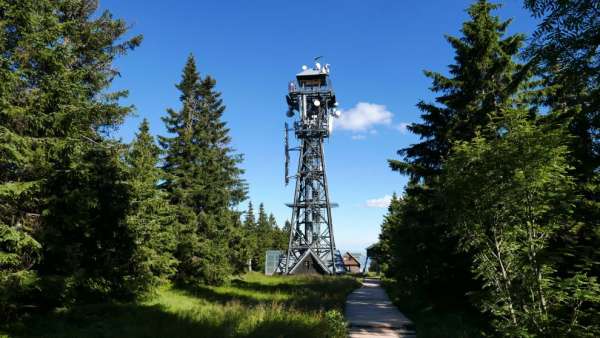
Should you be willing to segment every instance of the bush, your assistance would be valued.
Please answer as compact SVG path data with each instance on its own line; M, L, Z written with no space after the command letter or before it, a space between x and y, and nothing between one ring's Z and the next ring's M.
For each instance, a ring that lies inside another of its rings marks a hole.
M327 337L334 338L343 338L347 336L347 324L343 315L339 311L335 310L330 310L325 313L325 318L328 328L328 333Z

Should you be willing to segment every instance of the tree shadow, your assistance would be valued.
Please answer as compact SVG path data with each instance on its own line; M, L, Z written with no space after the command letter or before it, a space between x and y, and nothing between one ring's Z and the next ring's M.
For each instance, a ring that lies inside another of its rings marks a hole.
M276 319L268 319L263 321L250 332L242 336L246 338L264 338L268 337L279 338L295 338L318 337L324 337L328 336L327 332L327 328L322 325L314 325L314 323L310 323L303 321L291 319L278 318Z
M177 286L179 290L187 293L193 296L205 299L209 301L223 304L234 301L242 304L251 306L260 304L271 303L278 300L274 298L269 300L268 295L278 293L282 293L290 295L284 302L286 307L299 310L310 311L328 310L334 308L340 309L345 301L346 295L339 290L347 290L347 294L360 285L354 280L333 280L327 283L323 283L323 281L318 279L313 280L309 279L301 282L291 279L289 283L265 284L241 279L237 279L230 282L229 286L234 289L249 291L245 294L238 293L233 290L229 293L227 288L218 292L212 288L202 285ZM256 292L256 296L251 295Z
M101 304L77 307L69 311L59 312L43 316L36 316L8 326L4 331L10 337L33 337L66 338L78 337L95 338L130 337L171 337L176 338L199 337L231 337L236 324L235 319L222 321L198 320L182 315L167 312L162 306L157 305L149 306L129 304Z
M119 338L123 337L134 338L166 337L173 338L214 338L241 337L253 338L280 337L290 338L299 337L326 337L327 330L323 323L299 316L290 316L275 313L273 318L267 318L240 331L240 325L245 317L235 315L217 318L210 316L195 316L193 312L180 314L169 312L159 305L109 304L99 304L74 307L72 310L32 317L5 327L0 333L12 338L22 337L67 338L79 337L92 338Z
M231 285L241 289L260 292L286 292L291 293L298 292L303 289L321 290L323 287L323 283L315 281L310 281L299 283L298 282L292 283L264 284L242 280L243 279L238 279L231 281Z
M177 290L186 294L189 296L200 298L208 301L223 304L234 301L246 305L255 305L266 302L251 296L245 295L236 294L224 292L217 292L210 287L202 285L187 285L183 286L177 285Z

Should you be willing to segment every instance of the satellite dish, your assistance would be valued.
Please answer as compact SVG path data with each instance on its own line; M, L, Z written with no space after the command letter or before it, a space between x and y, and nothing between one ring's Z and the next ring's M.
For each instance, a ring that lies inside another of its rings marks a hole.
M320 101L317 99L316 98L313 102L314 106L319 107L320 105Z
M302 70L307 70L308 68L308 66L304 65L302 66Z
M339 118L341 116L341 112L338 110L334 110L333 115L337 118Z

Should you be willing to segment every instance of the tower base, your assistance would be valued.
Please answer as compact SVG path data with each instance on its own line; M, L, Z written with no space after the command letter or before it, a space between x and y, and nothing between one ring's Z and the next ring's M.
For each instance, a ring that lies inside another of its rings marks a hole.
M312 274L331 275L335 274L337 275L347 273L340 250L335 251L333 265L330 259L322 259L317 255L311 249L307 249L295 265L291 261L286 269L286 255L282 254L280 257L279 263L275 271L278 274L286 274L287 269L287 274Z

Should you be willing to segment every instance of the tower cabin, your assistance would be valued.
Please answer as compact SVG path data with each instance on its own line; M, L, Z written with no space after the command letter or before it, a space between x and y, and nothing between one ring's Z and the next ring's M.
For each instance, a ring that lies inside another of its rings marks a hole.
M316 69L306 69L296 75L296 78L301 89L308 90L312 89L317 90L323 87L328 87L327 78L328 74L324 70Z

